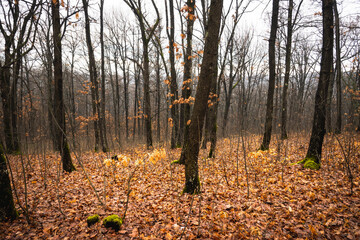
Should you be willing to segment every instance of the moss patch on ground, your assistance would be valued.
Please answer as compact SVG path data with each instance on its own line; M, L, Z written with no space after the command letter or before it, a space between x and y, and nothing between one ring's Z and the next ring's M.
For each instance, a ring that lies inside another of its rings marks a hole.
M100 221L100 218L98 214L94 214L96 215L89 216L87 219L87 223L89 227Z
M122 219L117 215L111 215L107 217L103 220L103 225L107 228L111 228L115 230L116 231L118 231L120 228L122 224Z

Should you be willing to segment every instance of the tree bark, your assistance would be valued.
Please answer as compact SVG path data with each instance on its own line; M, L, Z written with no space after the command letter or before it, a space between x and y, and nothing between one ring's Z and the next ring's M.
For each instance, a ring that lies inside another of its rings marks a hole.
M201 138L208 98L211 86L211 82L207 80L215 77L217 63L219 32L222 11L223 1L221 0L212 0L211 2L209 18L209 26L213 26L208 31L208 33L205 39L204 56L195 98L194 108L191 117L191 121L189 125L189 140L183 149L185 157L185 187L183 192L192 194L200 192L200 183L198 169L198 158L200 142Z
M335 27L335 31L336 63L336 86L337 92L336 96L337 104L337 114L336 119L335 132L336 134L340 134L342 129L342 94L341 81L342 77L341 62L341 58L340 37L340 24L339 15L337 7L337 2L338 1L334 0L334 7Z
M12 220L16 218L17 218L18 214L15 207L13 199L11 186L7 166L7 162L3 149L3 147L0 143L0 196L1 194L0 203L0 221L4 221L9 219Z
M282 96L281 118L281 139L287 139L288 135L287 134L287 107L288 109L287 102L287 95L289 82L290 74L291 53L292 43L292 35L293 31L292 20L293 4L293 0L289 0L288 12L287 31L287 35L285 63L285 74L283 91Z
M273 0L272 15L271 25L271 29L269 41L269 82L267 100L266 111L265 130L262 143L260 147L261 150L265 150L269 149L271 139L272 127L273 116L274 100L274 95L276 75L275 50L276 36L278 24L279 0Z
M60 5L59 1L55 2L55 4L53 0L51 4L52 10L53 32L54 55L54 59L53 63L54 67L54 79L55 83L54 94L54 111L55 130L58 145L57 148L61 153L61 157L64 171L71 172L75 170L71 157L66 137L66 130L65 113L63 95L63 79L62 66L61 33L60 15L59 11Z
M92 107L94 122L95 145L95 151L98 151L99 149L101 134L100 130L101 128L99 120L100 111L98 110L100 109L99 105L100 103L99 98L99 94L98 79L95 60L93 47L92 46L90 26L90 22L88 12L88 1L86 0L82 0L84 9L85 21L85 26L86 42L88 51L89 61L89 70L91 86L91 91Z
M192 51L193 25L194 25L195 18L187 17L186 44L186 50L184 56L184 73L183 78L182 93L181 98L185 100L188 99L191 95L192 70L192 57L191 59ZM187 123L190 119L190 109L191 111L190 103L185 103L180 105L180 124L179 139L184 145L184 141L188 138L188 131L189 129ZM189 17L191 13L194 16L195 0L187 0L188 11Z
M331 73L333 58L333 0L322 0L323 24L323 41L321 61L321 65L319 81L317 90L315 98L315 106L312 130L311 136L307 153L305 158L303 162L305 167L307 166L307 162L311 161L316 163L316 169L320 167L321 156L322 150L322 146L325 133L325 125L326 103L327 97L330 78L332 73Z
M167 27L167 32L169 43L169 49L170 71L170 95L171 109L170 111L172 120L171 137L171 146L172 150L181 144L176 140L178 140L179 120L179 115L178 113L179 105L174 103L178 98L178 89L176 72L175 65L175 47L176 49L174 38L175 40L175 30L174 15L174 11L173 0L169 0L170 25L170 27ZM167 19L168 21L168 16Z
M107 152L109 151L108 146L106 130L105 107L105 77L105 58L104 54L105 50L104 51L103 28L103 12L104 0L100 0L100 35L101 55L101 92L100 113L100 123L101 123L100 127L102 131L101 137L102 145L102 150L103 152Z

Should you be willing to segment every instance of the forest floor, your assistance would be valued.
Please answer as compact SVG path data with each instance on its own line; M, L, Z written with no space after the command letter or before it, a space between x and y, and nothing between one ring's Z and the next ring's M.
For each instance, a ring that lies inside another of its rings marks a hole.
M298 165L290 165L305 157L308 138L295 136L283 142L274 139L270 151L255 151L259 145L260 136L246 137L244 147L237 137L218 140L216 159L206 159L207 151L201 150L199 160L199 166L201 185L201 194L197 195L181 194L184 184L184 166L169 164L179 157L181 149L166 150L166 158L150 162L146 155L152 152L140 147L120 152L130 158L130 164L105 166L103 162L110 154L87 152L72 158L77 170L70 174L61 172L60 156L54 154L23 156L8 156L12 169L16 191L16 205L20 213L19 218L12 222L0 223L0 239L196 239L287 239L291 238L308 239L360 239L360 136L341 135L340 140L343 151L335 137L327 136L323 150L322 168L318 171L303 169ZM108 215L116 214L122 217L127 207L127 212L121 229L116 232L103 226L101 221L88 228L86 218L97 213L102 221ZM352 194L348 168L353 176L353 193ZM25 188L23 171L21 161L24 167L26 182ZM27 204L28 220L24 209ZM139 159L146 159L142 163Z

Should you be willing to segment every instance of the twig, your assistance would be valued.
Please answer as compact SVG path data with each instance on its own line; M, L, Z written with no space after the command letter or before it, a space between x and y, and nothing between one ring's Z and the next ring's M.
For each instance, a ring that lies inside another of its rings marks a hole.
M129 200L130 194L132 190L130 188L131 179L132 179L138 167L137 165L135 168L129 176L127 184L127 198L124 211L123 217L122 218L124 222L126 216L126 212L127 214Z
M183 236L185 233L185 231L187 227L191 213L192 208L194 199L195 198L193 194L192 197L189 211L187 220L186 220L184 228L182 233L180 237L180 240L181 240Z
M246 151L244 138L242 129L241 131L242 145L243 150L244 164L246 174L247 190L247 196L249 199L249 177L247 165ZM256 178L256 175L255 176Z
M346 165L347 173L348 171L348 176L350 183L350 195L354 194L353 193L353 177L350 166L350 160L349 158L351 150L350 148L350 144L349 142L349 147L346 154L344 149L341 143L340 142L339 138L335 135L334 135L339 144L339 145L344 156L345 161Z

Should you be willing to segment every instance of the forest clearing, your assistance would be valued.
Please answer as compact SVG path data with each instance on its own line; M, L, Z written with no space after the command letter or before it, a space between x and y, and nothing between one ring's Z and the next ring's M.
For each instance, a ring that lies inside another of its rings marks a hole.
M341 138L353 175L353 194L351 194L349 177L343 152L335 137L327 136L325 140L321 169L317 171L302 169L301 165L290 165L302 159L306 152L306 136L294 136L283 142L274 141L274 146L268 151L254 151L259 144L260 136L250 136L245 138L248 174L246 172L241 138L236 137L219 140L216 158L206 159L206 151L200 151L199 162L201 193L197 195L181 194L184 184L184 172L182 166L170 164L179 157L180 151L166 149L166 158L149 161L147 151L144 147L130 148L120 153L131 158L128 165L106 167L104 161L110 153L83 152L73 157L77 170L69 174L61 171L60 157L56 155L22 156L26 172L26 191L24 187L20 156L9 156L19 202L24 207L27 200L29 220L29 224L23 212L16 221L0 223L0 238L5 239L194 239L240 239L244 238L263 239L358 239L360 235L360 188L359 184L360 146L359 135L350 137L344 134ZM129 189L128 211L119 231L105 228L101 222L107 216L116 214L122 217L124 213ZM94 214L99 214L101 221L89 227L85 219ZM104 205L99 202L78 161L82 162L85 171ZM128 186L129 177L136 167L135 163L137 159L145 159L144 164L140 162ZM247 180L249 185L249 196L247 196Z

